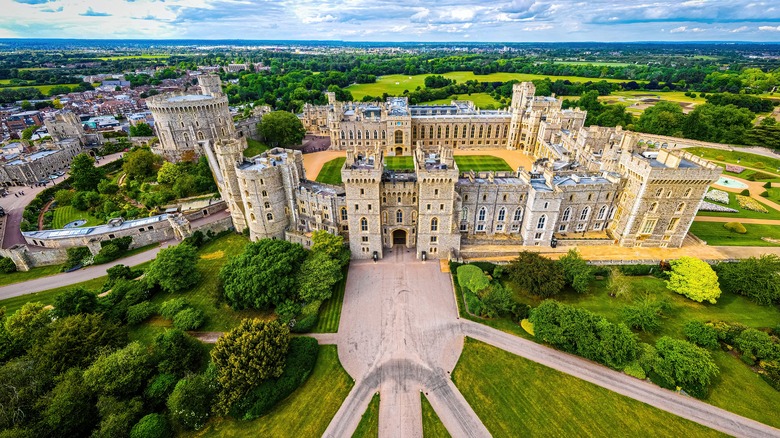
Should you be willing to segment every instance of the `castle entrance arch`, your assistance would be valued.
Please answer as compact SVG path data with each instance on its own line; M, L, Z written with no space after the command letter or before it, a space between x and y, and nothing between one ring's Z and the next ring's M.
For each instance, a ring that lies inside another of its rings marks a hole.
M404 229L398 229L394 231L393 230L392 237L393 246L398 245L400 245L405 246L407 242L407 233Z
M395 150L395 156L399 156L403 155L403 147L396 147Z

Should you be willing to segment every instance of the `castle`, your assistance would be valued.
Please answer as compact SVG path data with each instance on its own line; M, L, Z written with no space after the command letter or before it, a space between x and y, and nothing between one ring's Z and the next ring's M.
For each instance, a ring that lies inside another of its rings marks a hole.
M391 97L384 103L340 103L330 93L328 106L306 106L301 120L310 131L329 134L332 149L346 149L346 160L341 172L344 187L322 184L306 179L301 152L277 148L246 160L242 155L247 141L219 123L229 117L226 105L208 106L210 113L201 120L165 116L159 128L163 155L174 157L198 145L211 166L223 199L227 201L236 229L248 229L252 240L267 238L285 239L309 246L311 231L323 230L346 237L354 258L380 258L391 248L414 249L419 258L457 257L462 245L486 243L540 246L589 244L652 247L681 247L706 190L722 173L718 166L685 152L646 146L636 134L618 128L584 127L585 111L562 109L560 99L535 96L533 83L515 84L510 109L482 112L470 102L453 101L451 105L408 105L406 98ZM460 172L452 150L509 148L538 158L531 169L520 168L512 172ZM388 171L383 164L385 156L412 155L413 171ZM222 91L210 78L201 85L207 100L224 101ZM191 135L199 125L210 132L212 136ZM190 132L174 135L180 124ZM181 102L199 102L199 98L188 97Z

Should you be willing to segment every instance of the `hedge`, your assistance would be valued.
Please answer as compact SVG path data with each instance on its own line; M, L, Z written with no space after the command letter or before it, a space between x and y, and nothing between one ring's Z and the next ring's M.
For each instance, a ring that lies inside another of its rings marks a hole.
M178 312L173 318L173 326L181 330L195 330L201 327L205 321L205 316L201 310L190 307Z
M127 312L127 321L128 325L136 325L146 320L156 313L157 308L155 304L154 304L149 301L145 301L128 307Z

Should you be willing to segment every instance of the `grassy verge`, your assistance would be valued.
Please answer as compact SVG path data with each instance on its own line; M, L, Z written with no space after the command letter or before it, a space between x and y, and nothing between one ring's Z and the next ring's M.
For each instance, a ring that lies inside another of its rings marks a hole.
M422 416L423 430L423 436L427 438L449 438L451 436L444 426L427 399L421 391Z
M324 302L319 311L319 316L317 324L312 333L336 333L338 330L345 291L348 273L348 267L345 267L342 280L338 283L331 298Z
M734 164L748 167L759 168L763 167L768 172L776 173L776 169L780 168L780 159L768 157L760 155L743 152L724 150L700 147L686 148L685 150L695 155L700 156L706 159L721 161ZM761 163L757 167L756 163Z
M211 421L201 431L183 434L186 437L309 437L321 436L351 389L354 383L338 361L336 346L321 346L317 362L312 374L300 388L273 409L269 414L251 421L242 421L228 418Z
M744 234L740 234L729 231L723 227L723 223L711 222L698 222L694 221L691 226L690 232L707 242L708 245L717 246L754 246L765 247L780 246L780 245L762 240L762 236L776 239L780 239L780 226L774 225L750 224L743 224L748 232Z
M687 437L710 436L723 436L718 432L595 385L538 364L486 344L467 338L462 354L452 376L457 387L493 436L611 436L617 431L623 436L639 435L646 436L678 436L682 430Z
M243 155L248 158L253 157L271 148L261 142L247 138L248 147L243 151Z
M8 274L0 274L0 286L3 286L15 283L31 280L56 274L61 272L62 265L54 265L48 266L34 268L29 271L18 271Z
M51 226L53 230L62 228L67 224L73 221L82 219L87 221L82 227L87 227L101 224L101 221L87 212L79 210L72 206L71 205L58 207L54 210L54 215Z
M379 405L380 399L379 394L375 394L372 398L365 412L362 416L357 428L352 436L354 438L372 438L378 436L379 410Z
M736 193L729 193L729 202L726 206L738 210L738 213L717 212L701 211L696 214L702 216L724 217L733 218L737 221L741 218L770 219L780 219L780 212L779 212L770 206L759 201L767 210L767 213L758 212L741 208L736 198ZM719 205L723 205L723 204L712 202L714 204Z
M341 157L329 161L325 163L317 176L316 181L318 182L335 185L342 185L341 171L346 159L345 157Z
M472 170L476 172L483 171L512 171L512 168L502 158L485 155L481 155L465 156L455 156L454 158L460 172Z
M384 158L384 165L387 170L391 170L395 171L400 170L414 170L413 156L389 156Z

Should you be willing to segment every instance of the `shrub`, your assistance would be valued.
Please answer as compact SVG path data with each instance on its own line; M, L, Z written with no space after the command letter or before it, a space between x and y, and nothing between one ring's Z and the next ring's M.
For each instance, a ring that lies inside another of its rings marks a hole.
M484 274L482 269L474 265L469 264L461 266L457 269L458 283L462 288L466 288L471 292L478 294L488 288L490 284L489 278Z
M14 262L8 257L0 257L0 273L9 274L15 272L17 268Z
M701 302L705 301L714 304L721 294L717 275L709 264L697 258L684 256L670 262L672 270L666 283L668 288L673 291L697 302Z
M523 319L520 324L523 329L528 333L533 336L535 336L534 327L534 325L527 319Z
M738 222L727 222L722 226L726 229L732 232L740 234L744 234L747 233L745 226Z
M191 430L198 430L204 426L209 416L212 406L212 402L215 392L215 385L212 378L206 375L201 374L190 376L180 380L176 385L167 402L167 406L170 412L171 419L184 427Z
M726 158L722 155L718 155L717 157L716 155L716 160L720 161L724 161L725 159Z
M157 309L156 305L149 301L145 301L128 307L127 314L127 323L130 325L136 325L146 320L156 313Z
M769 305L780 300L780 259L777 255L765 254L757 258L752 257L731 263L719 263L715 267L722 289L729 292L746 296L760 305Z
M189 303L183 298L176 298L174 299L168 300L162 303L160 307L159 311L162 316L167 319L173 319L176 314L185 309L189 307Z
M750 196L750 192L749 189L745 189L740 192L740 195L745 196Z
M647 377L644 369L640 366L638 361L635 361L628 364L623 370L624 373L628 375L636 378L644 381Z
M768 181L762 186L765 188L770 188L772 187L772 183L769 181Z
M772 179L776 176L762 172L756 172L752 174L751 174L744 179L746 179L750 181L754 181Z
M167 418L161 414L153 413L145 416L137 423L133 427L130 433L130 438L170 438L173 434Z
M654 346L646 343L639 343L637 347L637 362L646 374L651 372L654 364L657 359L657 352Z
M147 404L154 410L164 406L167 400L179 380L175 375L163 373L154 377L144 391L144 398Z
M780 345L776 342L766 333L752 328L748 328L735 338L735 346L744 354L759 360L774 360L780 358Z
M318 319L319 309L322 303L321 301L315 301L304 306L295 324L291 327L291 331L297 333L304 333L309 332L316 326Z
M512 320L517 323L519 323L523 320L528 318L529 314L530 314L531 306L521 303L513 303L508 311L512 314Z
M720 321L713 323L713 327L716 331L718 335L718 339L723 342L730 345L734 345L736 338L744 331L749 327L739 323L728 323Z
M767 192L766 190L764 191L759 195L762 197L768 198L769 196L768 190Z
M201 310L190 307L180 311L173 317L173 326L181 330L195 330L201 327L205 321L204 313Z
M660 270L657 265L632 264L630 265L620 265L618 268L624 275L629 276L642 276L649 275Z
M654 333L661 329L661 319L664 310L669 305L662 301L652 301L648 299L644 299L635 306L626 306L621 311L622 318L629 327L643 331Z
M684 325L684 334L689 341L701 347L709 349L714 349L718 347L718 332L713 326L697 321L690 321Z
M67 255L67 259L65 264L62 270L68 270L73 268L79 265L84 263L91 255L90 250L86 247L73 247L67 249L66 253Z
M780 362L776 361L770 362L762 362L762 368L761 377L771 386L776 390L780 391Z
M708 351L685 341L664 336L656 342L656 349L658 356L653 366L651 377L656 383L663 387L672 387L679 386L688 393L698 398L702 398L707 395L708 387L713 378L719 374L719 370Z

